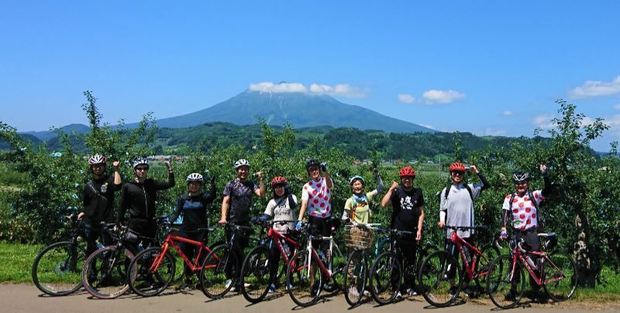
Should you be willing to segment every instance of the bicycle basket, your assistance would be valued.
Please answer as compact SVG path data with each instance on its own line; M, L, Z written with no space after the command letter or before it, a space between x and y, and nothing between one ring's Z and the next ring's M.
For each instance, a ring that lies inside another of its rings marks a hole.
M366 227L362 227L353 225L346 225L344 235L345 244L348 248L359 249L366 249L371 248L374 237L374 230L370 229Z

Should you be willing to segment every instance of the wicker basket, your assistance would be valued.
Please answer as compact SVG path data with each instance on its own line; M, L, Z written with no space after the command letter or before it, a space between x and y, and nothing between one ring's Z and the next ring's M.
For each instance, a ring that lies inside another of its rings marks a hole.
M344 235L345 244L348 248L359 249L367 249L371 247L373 242L374 236L374 230L369 228L351 225L346 225Z

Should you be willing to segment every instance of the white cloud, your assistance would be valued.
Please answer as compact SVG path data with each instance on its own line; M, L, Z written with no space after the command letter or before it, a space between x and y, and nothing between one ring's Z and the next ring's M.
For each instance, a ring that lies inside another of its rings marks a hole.
M554 126L552 122L553 116L549 115L539 115L535 117L534 117L533 121L534 125L538 128L545 129L550 129Z
M419 125L430 129L437 130L434 126L426 124L419 124Z
M317 94L326 94L334 96L339 96L351 98L361 98L366 97L366 93L362 90L356 87L345 84L337 84L332 86L328 85L314 83L310 85L310 92Z
M484 131L484 135L489 136L503 136L507 133L506 132L505 130L489 128L486 128Z
M260 92L283 93L292 93L299 92L303 93L308 92L306 88L303 84L297 83L286 83L286 82L275 84L271 82L260 82L262 83L250 84L249 90L254 91Z
M409 94L398 94L398 101L402 103L410 104L414 102L415 102L415 98L413 95Z
M614 107L614 109L619 110L620 110L620 104L616 104Z
M309 88L301 83L291 83L283 82L279 83L267 82L256 83L250 84L249 89L251 91L270 93L301 93L324 94L352 98L361 98L366 97L366 93L359 88L346 84L341 84L331 85L312 83Z
M610 82L596 81L587 81L581 86L577 87L573 89L569 92L571 97L578 98L590 97L603 96L611 95L620 93L620 76L618 76Z
M514 113L511 111L504 111L503 114L505 116L512 116Z
M444 104L450 103L461 99L466 96L462 93L457 91L451 90L441 90L431 89L423 93L423 97L426 101L427 104L439 103Z

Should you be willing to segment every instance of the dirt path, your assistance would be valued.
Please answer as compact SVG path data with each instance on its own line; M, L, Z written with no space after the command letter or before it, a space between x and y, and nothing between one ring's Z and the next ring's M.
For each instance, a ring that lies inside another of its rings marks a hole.
M215 313L238 312L264 312L269 313L298 311L303 312L333 313L340 312L406 313L417 312L449 313L456 312L460 313L491 312L496 311L493 305L488 300L470 301L461 305L441 309L429 308L423 298L418 296L390 305L378 307L372 302L366 303L356 308L349 310L347 304L341 295L335 296L306 309L297 308L286 293L272 300L253 305L249 305L241 295L235 295L216 301L210 301L199 291L193 291L186 293L175 293L171 292L162 296L150 298L140 298L133 295L129 295L113 300L96 300L89 298L87 293L83 292L74 295L63 297L44 297L34 286L23 284L18 285L4 284L0 286L0 312L15 313L24 313L43 312L47 313L60 312L66 313L79 312L97 313L144 312L152 313L161 312L206 312ZM620 303L608 304L596 304L574 303L569 302L560 304L533 304L525 309L529 313L544 312L548 313L559 312L583 313L595 311L602 312L620 312ZM507 312L518 312L509 309Z

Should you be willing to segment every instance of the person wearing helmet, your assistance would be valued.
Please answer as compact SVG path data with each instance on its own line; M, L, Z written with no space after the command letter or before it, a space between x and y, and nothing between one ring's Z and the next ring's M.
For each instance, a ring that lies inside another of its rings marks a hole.
M89 255L96 250L96 241L99 237L103 245L108 245L112 243L112 239L101 227L101 222L114 222L114 192L121 190L122 180L119 170L120 161L113 161L114 174L111 176L106 173L106 157L95 153L88 161L92 177L85 185L82 193L83 209L78 215L78 219L84 219L86 245L86 255Z
M540 226L540 214L539 209L540 205L552 191L552 186L549 178L547 174L547 165L541 164L539 169L543 177L544 185L543 189L531 191L529 187L530 176L528 172L520 171L513 173L512 179L515 186L515 192L505 196L502 207L503 215L503 221L499 239L508 239L507 226L509 222L512 226L512 239L518 242L523 238L529 249L536 251L540 250L541 246L538 234L538 229ZM545 302L546 298L544 292L540 292L540 288L534 281L530 279L530 284L532 289L531 293L527 294L530 298ZM513 296L517 291L511 290ZM539 258L533 257L535 262ZM539 275L539 269L535 269Z
M312 233L316 235L327 236L331 236L331 219L332 215L331 196L331 190L334 186L326 163L321 163L315 159L311 159L306 162L306 170L311 179L302 187L302 197L301 206L298 217L298 222L295 228L299 228L301 222L307 210L308 213L308 221ZM320 242L317 241L312 243L317 248Z
M468 168L461 161L456 161L450 165L449 170L451 183L440 192L440 218L437 225L440 229L444 229L445 225L461 227L472 227L475 225L474 220L474 200L479 197L482 191L490 186L484 175L483 176L476 165L472 165ZM474 233L473 229L457 230L458 235L466 241L473 244L473 237ZM454 257L458 259L458 252L449 239L452 235L453 229L446 229L446 244L450 247L449 250ZM467 171L473 171L480 178L480 183L472 184L467 184L465 180L465 175ZM474 294L476 290L472 290L468 285L467 293ZM456 270L451 270L449 275L453 276ZM452 286L451 292L454 292L456 286Z
M415 170L412 166L408 165L399 170L400 183L393 181L390 187L384 196L381 201L381 207L387 207L390 203L393 209L390 227L397 230L406 231L410 232L415 235L404 236L406 235L399 236L396 240L396 245L400 249L406 263L410 268L414 268L416 263L416 255L417 245L422 238L424 218L425 217L424 208L425 203L422 189L413 186L413 182L416 176ZM417 294L414 273L407 272L405 276L404 282L399 292L401 296L405 294L412 295ZM397 281L398 277L393 277L392 281Z
M365 182L364 178L358 175L352 177L349 181L353 195L346 200L342 217L340 218L346 223L353 223L366 224L370 223L370 219L372 212L370 208L370 204L375 196L383 191L384 186L381 177L376 169L374 172L377 180L377 188L369 192L365 192Z
M172 165L169 161L164 161L168 171L168 176L166 181L160 181L148 177L149 163L146 158L139 158L133 161L134 179L122 185L121 205L118 220L122 223L126 221L129 228L140 236L153 239L155 238L157 227L155 219L156 215L156 205L157 191L168 189L175 185L175 180ZM124 217L126 213L130 214L128 218Z
M292 222L295 218L295 210L297 206L297 198L291 191L289 187L288 180L282 176L277 176L272 179L271 183L271 187L273 191L273 197L268 203L261 219L266 220L273 218L273 222L282 221L289 221L285 223L274 223L272 228L276 231L286 236L290 236L295 227ZM269 257L270 279L273 283L270 287L270 292L275 291L277 282L276 278L277 274L280 257L280 253L277 245L272 244ZM293 251L286 241L281 241L285 251Z
M218 223L223 225L229 222L238 225L249 226L250 218L250 209L252 205L252 196L264 197L265 189L262 172L256 172L255 175L259 180L259 185L248 179L249 175L250 163L245 159L240 159L234 163L234 168L236 172L236 178L226 184L223 193L223 197L221 211L221 217ZM236 241L231 248L231 251L236 254L240 263L244 261L244 249L249 245L249 234L246 232L240 232L235 237ZM226 271L228 278L232 280L234 270L231 264L234 262L229 262ZM226 238L228 239L232 237L232 232L226 232ZM240 290L236 285L235 290Z
M177 220L179 216L183 216L183 221L179 231L181 236L197 241L207 241L207 227L208 229L207 211L211 206L216 197L216 184L215 177L211 177L209 194L202 191L204 177L198 173L190 173L186 179L188 192L178 197L175 210L171 216L169 221L173 222ZM192 276L193 272L189 266L185 263L184 276L184 281L179 289L192 288ZM195 254L196 246L182 242L179 245L184 254L191 260Z

